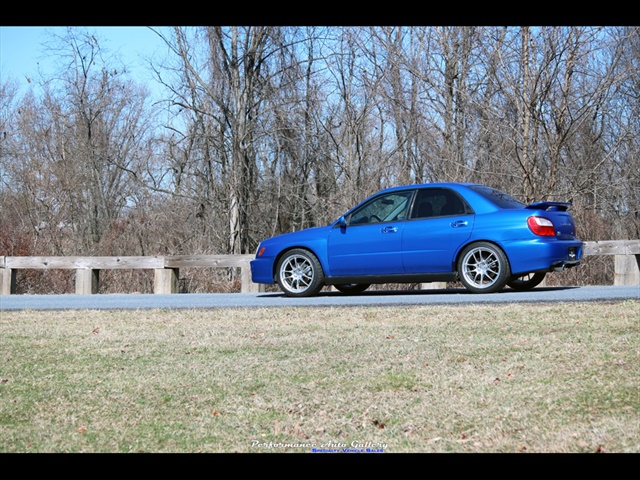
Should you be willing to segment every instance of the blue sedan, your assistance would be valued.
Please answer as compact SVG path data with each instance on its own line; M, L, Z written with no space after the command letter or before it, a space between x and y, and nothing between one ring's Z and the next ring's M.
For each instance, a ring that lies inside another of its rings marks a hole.
M355 206L330 225L275 236L261 242L251 263L252 282L264 284L277 284L288 297L313 297L327 284L344 293L360 293L373 284L459 281L470 291L476 293L491 293L500 291L506 286L519 290L529 290L540 284L548 272L559 271L579 265L584 243L577 239L574 221L568 210L570 203L553 201L538 202L527 205L505 193L488 186L468 183L435 183L395 187L382 190Z

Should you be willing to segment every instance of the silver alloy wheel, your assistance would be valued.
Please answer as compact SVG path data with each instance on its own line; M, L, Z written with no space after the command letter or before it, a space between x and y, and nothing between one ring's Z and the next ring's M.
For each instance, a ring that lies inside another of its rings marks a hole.
M491 291L493 286L503 277L503 262L495 248L482 245L469 250L464 256L461 263L462 267L460 273L465 284L479 290Z
M279 277L283 283L283 287L289 291L295 293L303 293L309 289L313 282L314 278L314 267L309 258L299 254L288 256L282 264L280 268Z
M311 251L301 248L295 248L284 253L278 262L276 273L276 280L280 287L287 296L294 297L309 297L318 294L324 285L324 274L322 266L317 257Z

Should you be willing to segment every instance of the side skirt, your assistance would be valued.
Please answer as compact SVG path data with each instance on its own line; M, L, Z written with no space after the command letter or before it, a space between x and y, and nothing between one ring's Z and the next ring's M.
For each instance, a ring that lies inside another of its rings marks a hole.
M451 273L423 274L401 274L379 275L349 276L339 276L325 277L325 283L328 285L353 284L372 284L395 283L418 283L441 282L453 282L458 280L456 271Z

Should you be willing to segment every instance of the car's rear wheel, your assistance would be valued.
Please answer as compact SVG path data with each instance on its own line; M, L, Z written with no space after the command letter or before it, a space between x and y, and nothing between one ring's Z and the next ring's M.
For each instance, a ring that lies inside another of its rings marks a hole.
M303 249L294 249L284 254L278 263L276 279L279 286L287 296L296 297L307 297L316 295L322 288L324 284L324 274L320 263L315 255L308 251Z
M459 258L458 265L458 271L459 279L468 290L475 293L491 293L499 291L504 288L510 278L510 268L507 257L501 249L492 243L484 242L477 242L466 247L462 252Z
M537 286L544 280L546 276L546 272L540 272L536 273L529 273L524 275L516 276L512 276L510 280L507 283L508 286L515 290L520 291L525 291L533 289Z
M333 286L339 291L346 294L357 294L362 292L369 288L370 284L342 284Z

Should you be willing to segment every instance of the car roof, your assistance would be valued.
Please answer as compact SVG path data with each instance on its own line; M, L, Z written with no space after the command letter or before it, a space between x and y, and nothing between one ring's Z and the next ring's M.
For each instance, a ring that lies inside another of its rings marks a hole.
M401 191L425 188L449 188L461 194L461 190L465 190L464 195L468 202L472 200L473 208L476 213L489 213L500 209L500 207L488 199L469 188L475 186L493 188L486 185L472 182L435 182L431 183L409 184L382 189L356 205L347 212L347 214L354 210L374 197L379 195Z
M463 187L475 185L479 184L464 182L436 182L433 183L410 184L392 187L387 188L379 191L378 193L382 193L412 189L428 187Z

